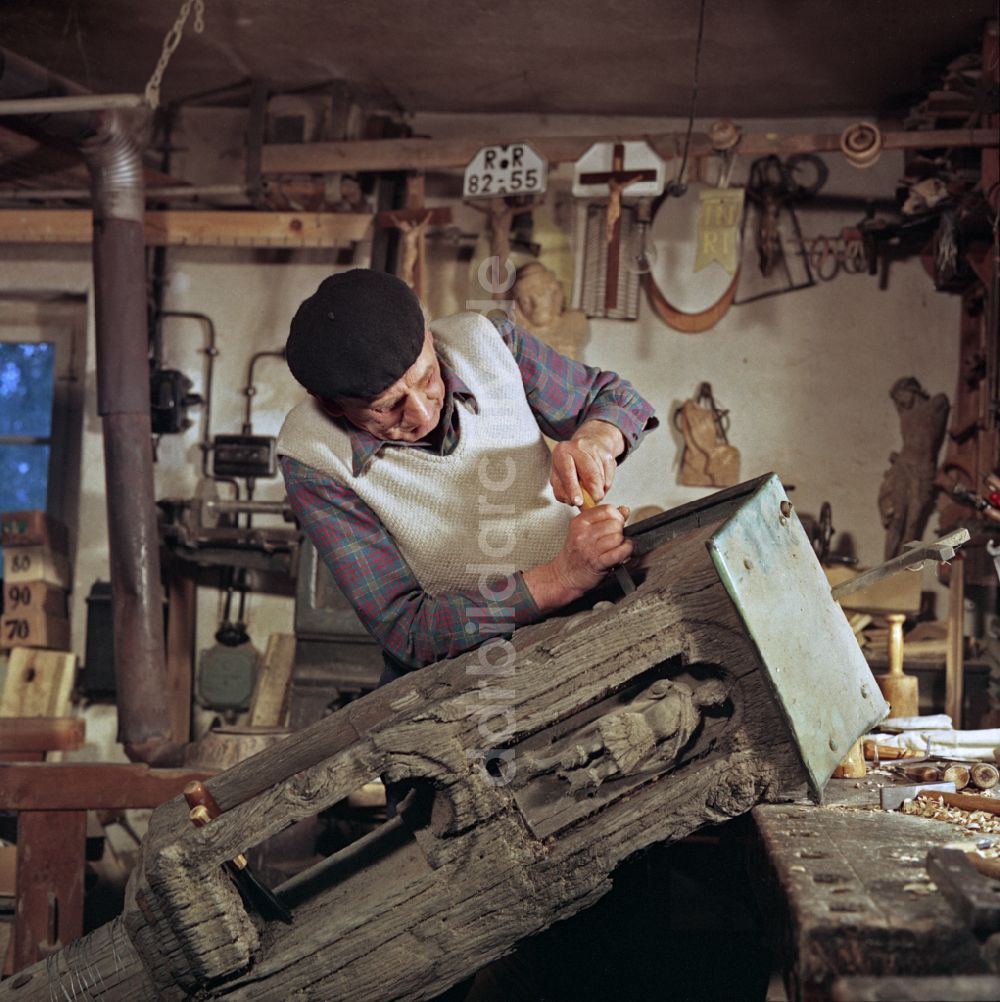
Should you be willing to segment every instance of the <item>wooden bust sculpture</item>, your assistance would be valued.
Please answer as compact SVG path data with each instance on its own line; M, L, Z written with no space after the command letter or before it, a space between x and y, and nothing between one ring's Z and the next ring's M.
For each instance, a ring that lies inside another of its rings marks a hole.
M564 310L564 294L558 277L540 262L532 261L520 267L517 272L513 289L514 297L514 320L527 331L543 340L561 353L576 359L589 338L589 327L585 313L581 310Z

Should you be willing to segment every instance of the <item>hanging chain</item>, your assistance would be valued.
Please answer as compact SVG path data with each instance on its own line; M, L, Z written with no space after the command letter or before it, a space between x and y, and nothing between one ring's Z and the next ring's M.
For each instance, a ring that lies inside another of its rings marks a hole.
M150 108L155 109L159 103L161 81L171 57L180 42L186 21L193 6L195 10L193 25L194 32L201 34L204 30L204 0L184 0L176 20L164 39L161 55L145 89L145 99Z

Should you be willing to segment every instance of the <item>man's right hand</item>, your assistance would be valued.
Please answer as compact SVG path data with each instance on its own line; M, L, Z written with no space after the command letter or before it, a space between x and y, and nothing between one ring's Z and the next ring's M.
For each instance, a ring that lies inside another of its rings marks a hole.
M610 569L621 563L631 555L633 542L624 538L623 531L630 510L624 506L600 505L583 511L571 521L563 547L553 560L524 572L524 580L540 611L544 613L561 607L578 598L598 585Z

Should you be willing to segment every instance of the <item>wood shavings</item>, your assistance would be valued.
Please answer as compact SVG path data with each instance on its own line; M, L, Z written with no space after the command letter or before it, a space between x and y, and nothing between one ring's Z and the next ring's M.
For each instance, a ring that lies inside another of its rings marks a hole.
M981 811L970 811L948 806L928 798L905 799L900 809L902 813L950 823L961 827L968 831L977 833L1000 834L1000 817Z
M904 885L903 890L909 893L921 895L927 895L937 890L936 884L928 880L921 882L912 882Z

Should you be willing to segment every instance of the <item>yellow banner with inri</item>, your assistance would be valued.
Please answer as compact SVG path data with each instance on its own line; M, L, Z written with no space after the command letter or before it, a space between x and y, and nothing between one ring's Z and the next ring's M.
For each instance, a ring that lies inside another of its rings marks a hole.
M744 196L744 188L704 189L699 194L700 206L697 230L697 246L694 272L699 271L715 260L729 273L733 274L737 267L739 232Z

